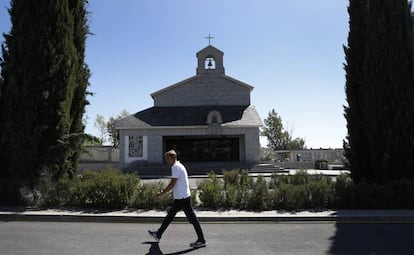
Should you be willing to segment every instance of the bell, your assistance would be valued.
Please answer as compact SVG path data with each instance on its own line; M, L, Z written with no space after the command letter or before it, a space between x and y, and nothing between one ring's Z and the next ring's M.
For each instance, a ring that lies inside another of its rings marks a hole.
M208 66L210 68L213 66L211 62L211 59L209 59Z

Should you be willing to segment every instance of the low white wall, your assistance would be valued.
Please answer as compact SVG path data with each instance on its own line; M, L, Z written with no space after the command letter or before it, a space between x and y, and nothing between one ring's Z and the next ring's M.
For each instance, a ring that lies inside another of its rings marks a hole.
M84 147L85 152L82 153L79 160L81 162L119 162L119 148L117 148L110 146L87 146L89 147Z

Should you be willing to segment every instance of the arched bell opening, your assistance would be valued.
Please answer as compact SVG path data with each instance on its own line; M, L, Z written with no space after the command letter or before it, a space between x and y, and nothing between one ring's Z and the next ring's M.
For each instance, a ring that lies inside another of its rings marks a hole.
M216 62L214 58L214 57L209 56L209 57L206 58L204 62L205 62L205 69L207 70L211 70L209 69L213 70L216 69Z

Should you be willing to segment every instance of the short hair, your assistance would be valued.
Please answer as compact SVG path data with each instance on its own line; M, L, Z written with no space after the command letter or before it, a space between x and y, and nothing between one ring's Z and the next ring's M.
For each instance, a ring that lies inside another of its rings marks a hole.
M169 156L175 159L177 158L177 154L175 150L171 150L167 151L164 155L165 156Z

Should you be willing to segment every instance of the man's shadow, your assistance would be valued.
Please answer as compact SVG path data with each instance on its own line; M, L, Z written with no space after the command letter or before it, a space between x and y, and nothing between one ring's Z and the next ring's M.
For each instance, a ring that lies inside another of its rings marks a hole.
M193 251L197 249L198 248L189 248L185 250L179 251L172 253L165 254L160 250L159 243L157 242L145 242L142 244L150 244L151 246L148 253L144 254L147 255L178 255L188 253Z

